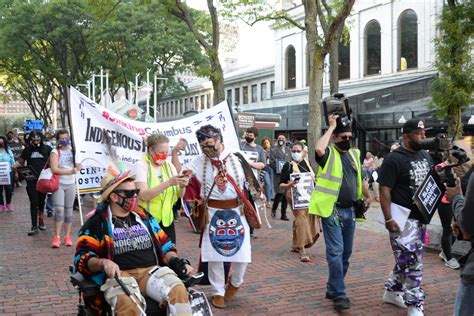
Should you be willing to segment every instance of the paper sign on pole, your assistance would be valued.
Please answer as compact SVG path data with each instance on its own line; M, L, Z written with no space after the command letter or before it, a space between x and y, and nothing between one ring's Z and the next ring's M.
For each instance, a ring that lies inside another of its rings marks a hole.
M106 139L110 139L110 147L115 153L119 160L123 161L129 169L133 170L137 162L143 158L146 153L146 138L153 134L164 134L170 139L170 150L183 137L187 142L185 150L180 153L179 160L184 165L202 153L194 132L202 126L209 124L221 130L225 146L235 151L239 151L239 143L233 124L232 116L225 101L207 110L193 116L173 121L158 123L149 123L134 121L113 112L97 104L74 88L70 88L70 103L73 137L76 150L76 162L81 163L83 168L78 176L78 182L81 192L94 192L100 189L101 176L112 161L110 154L110 150L106 144Z

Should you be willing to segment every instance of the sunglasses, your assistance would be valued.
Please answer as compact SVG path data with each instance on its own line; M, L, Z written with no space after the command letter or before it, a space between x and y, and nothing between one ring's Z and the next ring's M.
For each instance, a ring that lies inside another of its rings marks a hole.
M352 140L353 137L351 136L338 136L343 140Z
M119 196L123 198L130 198L137 197L140 191L140 189L135 189L133 190L116 190L112 192ZM117 193L123 193L124 196L123 196Z

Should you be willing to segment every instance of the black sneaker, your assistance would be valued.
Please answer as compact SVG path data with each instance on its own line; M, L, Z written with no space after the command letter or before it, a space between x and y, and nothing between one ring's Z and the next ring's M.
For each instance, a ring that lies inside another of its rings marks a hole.
M339 312L340 311L347 309L350 309L350 302L349 298L345 297L341 297L339 298L334 298L333 300L334 304L333 306L335 310Z
M273 212L271 212L271 217L274 218L276 217L276 212L271 211Z
M280 219L284 221L289 221L289 218L286 216L282 216Z
M250 237L252 239L257 239L257 236L253 234L251 234Z
M49 211L48 209L47 213L47 217L53 217L53 211Z
M27 233L29 237L30 236L37 235L39 232L38 227L32 227L30 231Z
M327 299L332 300L335 298L328 292L326 292L325 297Z

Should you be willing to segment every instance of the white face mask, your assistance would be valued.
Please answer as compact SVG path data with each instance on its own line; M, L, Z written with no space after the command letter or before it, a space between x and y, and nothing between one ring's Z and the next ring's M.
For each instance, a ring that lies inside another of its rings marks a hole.
M300 161L302 157L302 153L301 152L297 153L293 153L292 151L291 155L293 160L298 161Z

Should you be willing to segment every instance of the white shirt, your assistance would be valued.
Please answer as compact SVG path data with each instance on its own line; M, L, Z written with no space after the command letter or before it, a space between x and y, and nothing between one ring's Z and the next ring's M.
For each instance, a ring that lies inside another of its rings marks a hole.
M59 158L58 161L58 168L63 169L69 170L73 170L74 168L74 162L72 153L71 149L59 149L60 151L59 155L58 154L58 149L53 149L51 153L56 155L60 157ZM74 184L75 180L74 175L60 175L59 178L59 183L62 184L67 185Z

